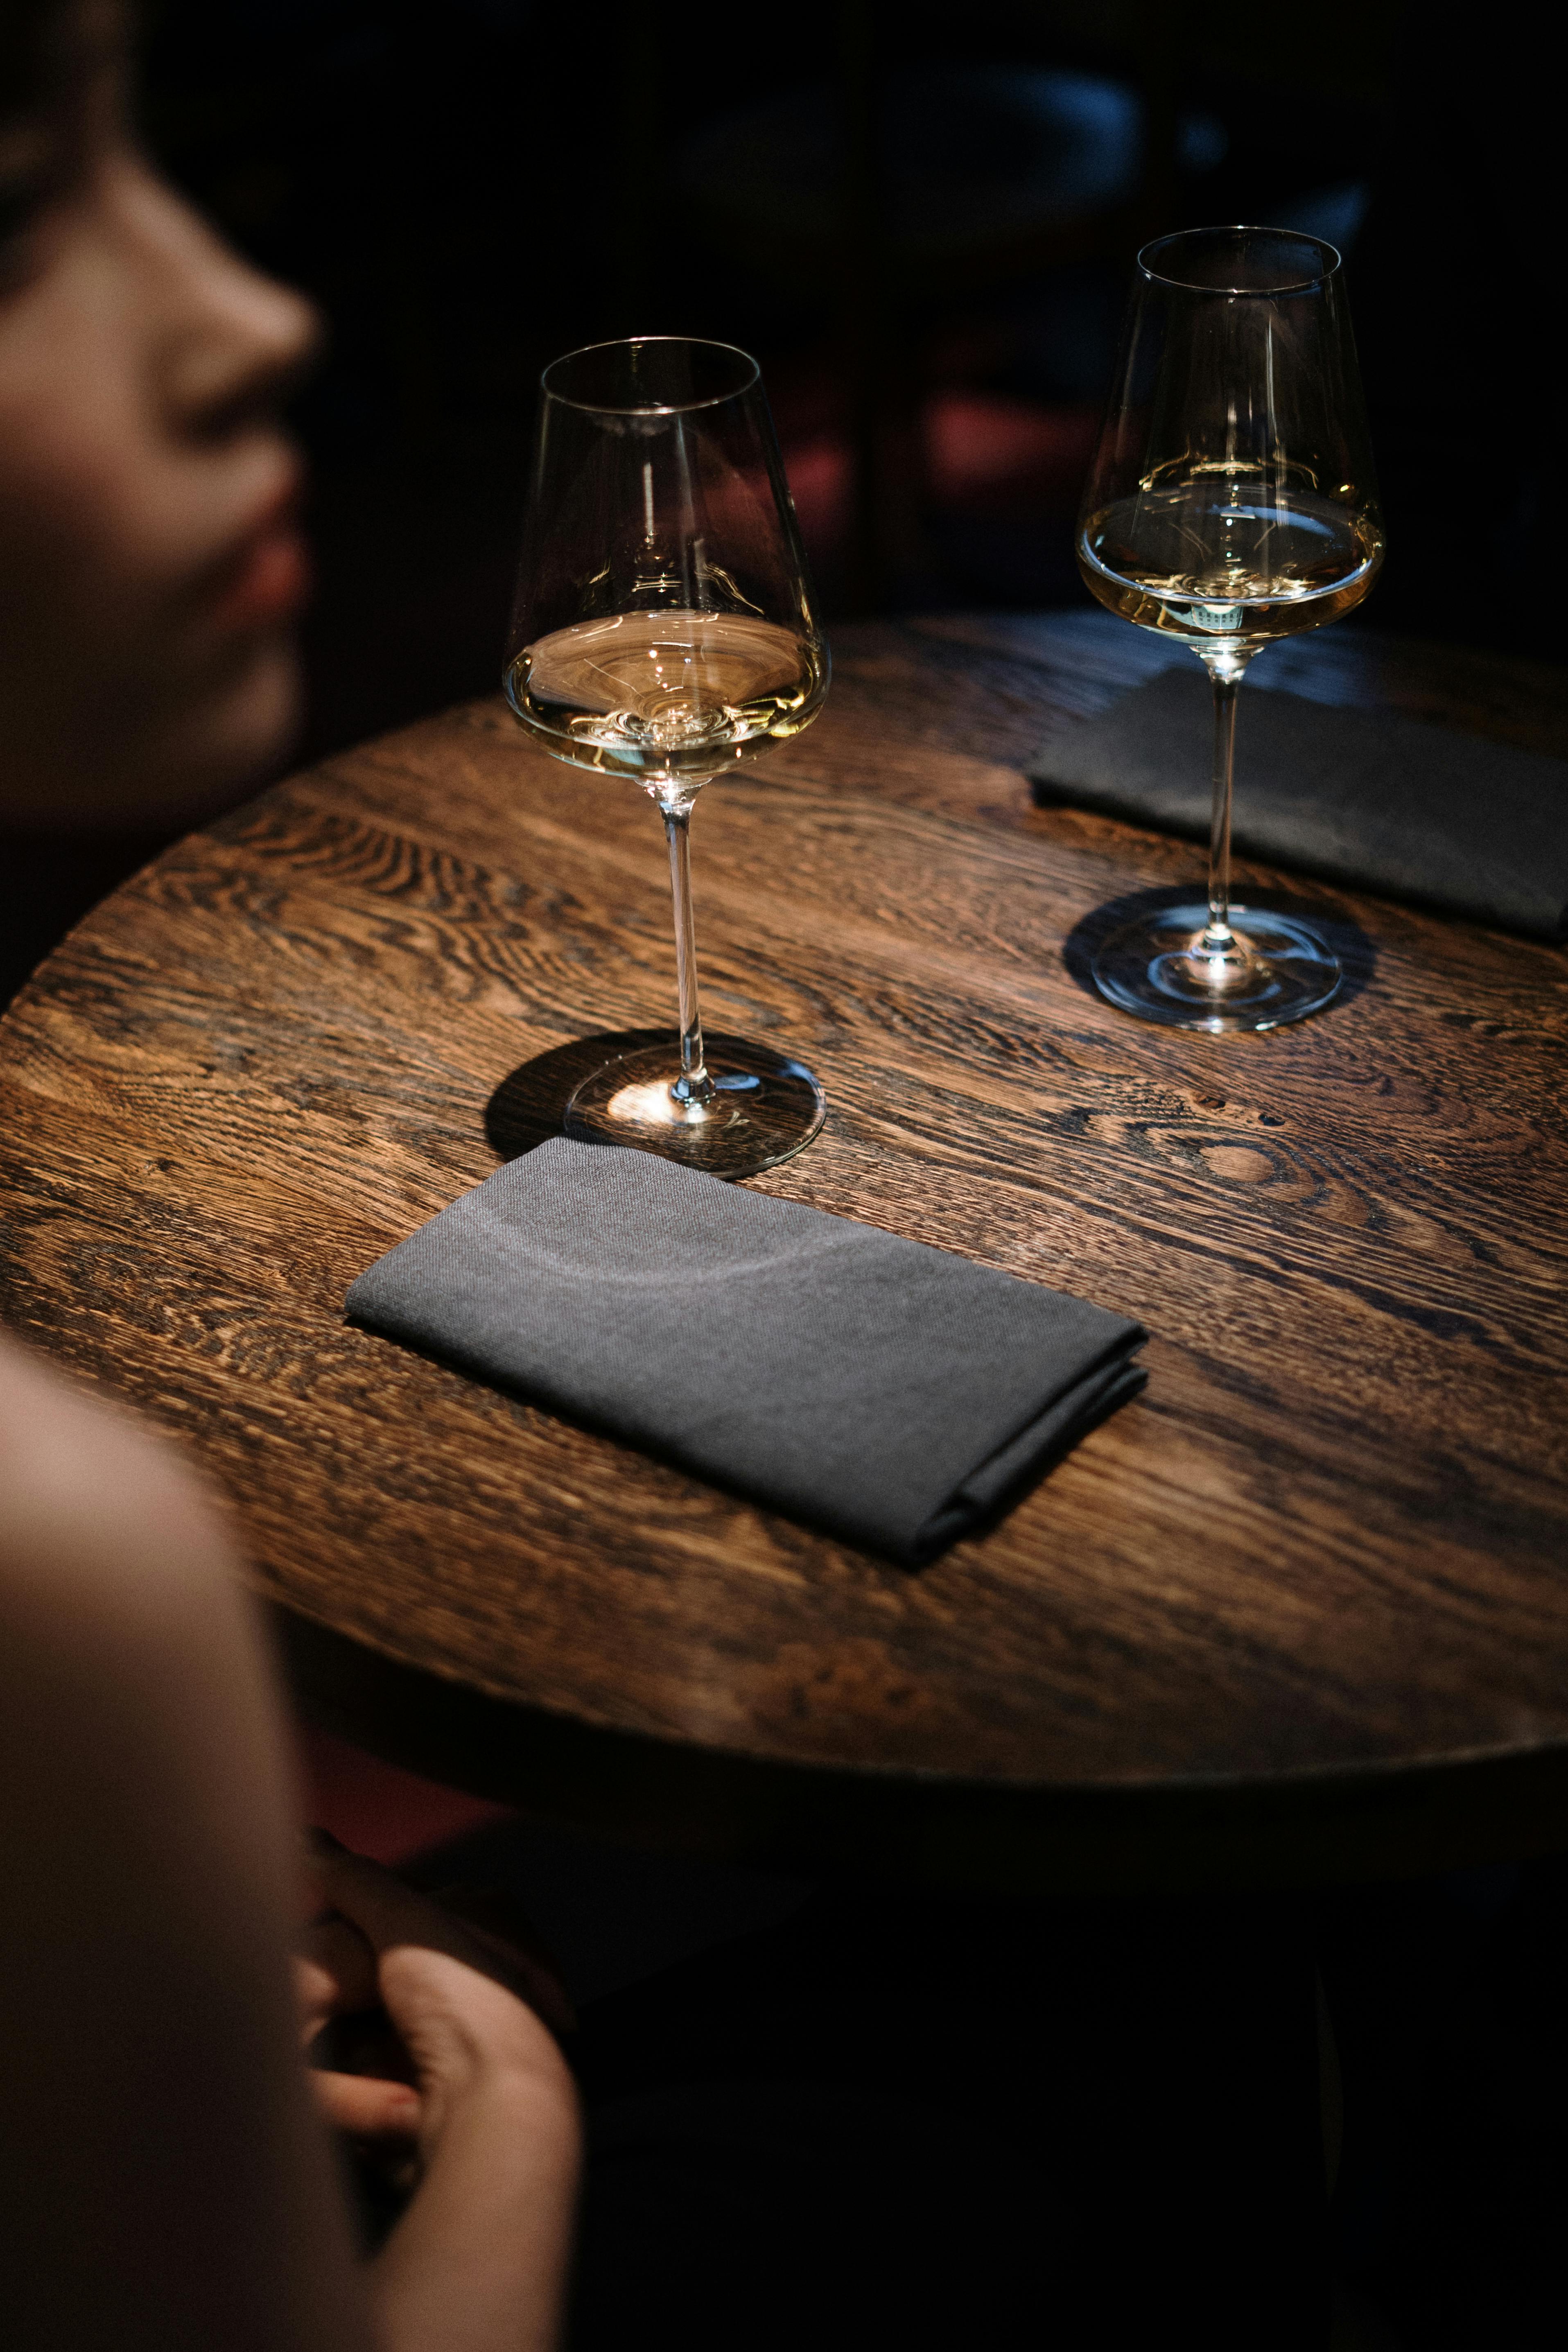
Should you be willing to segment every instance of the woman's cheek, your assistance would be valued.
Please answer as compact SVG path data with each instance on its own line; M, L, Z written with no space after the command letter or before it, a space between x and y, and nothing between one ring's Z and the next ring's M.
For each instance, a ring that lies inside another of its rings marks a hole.
M119 347L118 339L90 334L83 319L44 315L34 320L31 342L10 352L0 345L0 546L26 561L33 598L61 596L79 611L84 602L110 604L166 586L175 546L161 510L166 506L167 457L160 450L133 354ZM13 344L27 325L23 319L9 322Z

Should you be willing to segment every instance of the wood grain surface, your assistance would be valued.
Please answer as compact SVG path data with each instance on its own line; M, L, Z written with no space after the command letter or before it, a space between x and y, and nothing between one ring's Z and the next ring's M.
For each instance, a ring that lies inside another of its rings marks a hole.
M829 1090L823 1138L759 1185L1080 1294L1149 1324L1147 1393L1086 1440L996 1530L910 1576L342 1324L343 1293L371 1260L548 1127L552 1084L609 1033L672 1022L674 960L658 817L637 791L550 763L493 701L439 717L288 782L169 852L99 909L47 963L0 1027L0 1312L24 1336L183 1435L228 1494L301 1690L348 1730L406 1760L551 1815L703 1849L1011 1887L1247 1882L1422 1866L1568 1843L1568 1508L1563 1097L1568 961L1561 951L1241 866L1237 896L1268 887L1324 919L1352 978L1326 1015L1265 1037L1215 1038L1142 1026L1100 1003L1082 978L1100 908L1198 873L1191 846L1029 799L1022 759L1173 656L1153 639L1092 614L868 625L842 635L826 715L770 761L705 793L693 826L700 949L709 1023L795 1049ZM1568 751L1568 683L1552 672L1341 630L1264 656L1259 680Z

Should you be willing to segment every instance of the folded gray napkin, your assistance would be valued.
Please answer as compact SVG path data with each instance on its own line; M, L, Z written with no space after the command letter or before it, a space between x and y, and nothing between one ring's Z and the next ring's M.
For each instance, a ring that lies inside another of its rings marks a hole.
M1247 683L1238 697L1233 841L1238 852L1374 892L1415 900L1483 923L1556 942L1568 935L1568 762L1408 719L1326 705ZM1212 744L1211 688L1195 661L1161 673L1099 717L1049 742L1027 768L1039 800L1066 800L1155 827L1206 839L1209 824Z
M772 1507L915 1566L979 1523L1144 1381L1130 1357L1146 1336L1141 1326L1078 1299L865 1225L742 1189L639 1151L552 1139L512 1161L388 1253L351 1286L348 1317L662 1455Z

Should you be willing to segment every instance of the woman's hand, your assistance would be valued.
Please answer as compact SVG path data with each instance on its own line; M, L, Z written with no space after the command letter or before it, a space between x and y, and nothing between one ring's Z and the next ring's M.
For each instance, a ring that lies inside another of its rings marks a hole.
M330 2121L362 2139L414 2142L421 2160L419 2188L373 2268L373 2296L384 2352L542 2352L554 2342L564 2289L581 2139L574 2084L542 2012L571 2023L562 1990L538 1957L484 1926L467 1924L382 1869L321 1841L310 1866L322 1913L308 1932L297 1974L306 2042L339 2019L365 2029L353 2053L356 2071L312 2070L318 2098Z
M317 1832L309 1864L312 1891L323 1911L307 1928L295 1969L302 2035L308 2050L331 2024L339 2026L334 2056L349 2056L353 2068L313 2065L310 2082L328 2122L358 2138L415 2139L428 2160L453 2105L489 2074L510 2075L549 2095L571 2095L570 2078L549 2027L568 2031L575 2020L552 1967L525 1926L491 1895L466 1888L445 1889L437 1900L420 1895L390 1873L347 1852Z

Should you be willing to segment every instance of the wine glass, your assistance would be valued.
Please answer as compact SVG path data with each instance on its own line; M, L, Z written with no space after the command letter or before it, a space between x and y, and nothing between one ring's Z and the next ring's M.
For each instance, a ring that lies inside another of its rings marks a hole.
M1312 926L1282 913L1229 905L1229 847L1237 690L1251 658L1268 642L1340 618L1364 599L1383 562L1384 541L1340 257L1330 244L1296 232L1237 226L1188 231L1159 239L1140 252L1110 407L1084 500L1078 538L1079 566L1092 593L1111 611L1193 649L1213 679L1215 726L1208 900L1143 916L1114 932L1093 961L1094 981L1109 1001L1146 1020L1215 1032L1265 1030L1321 1010L1340 988L1339 962Z
M604 343L569 353L546 369L504 683L514 716L552 757L641 784L665 817L673 890L680 1027L666 1043L609 1060L580 1084L566 1108L564 1131L584 1140L633 1145L728 1178L753 1174L800 1151L820 1129L826 1108L819 1083L798 1061L757 1044L701 1034L689 877L689 822L698 790L713 777L800 732L820 711L829 681L829 653L811 612L805 556L756 362L732 346L657 336Z

